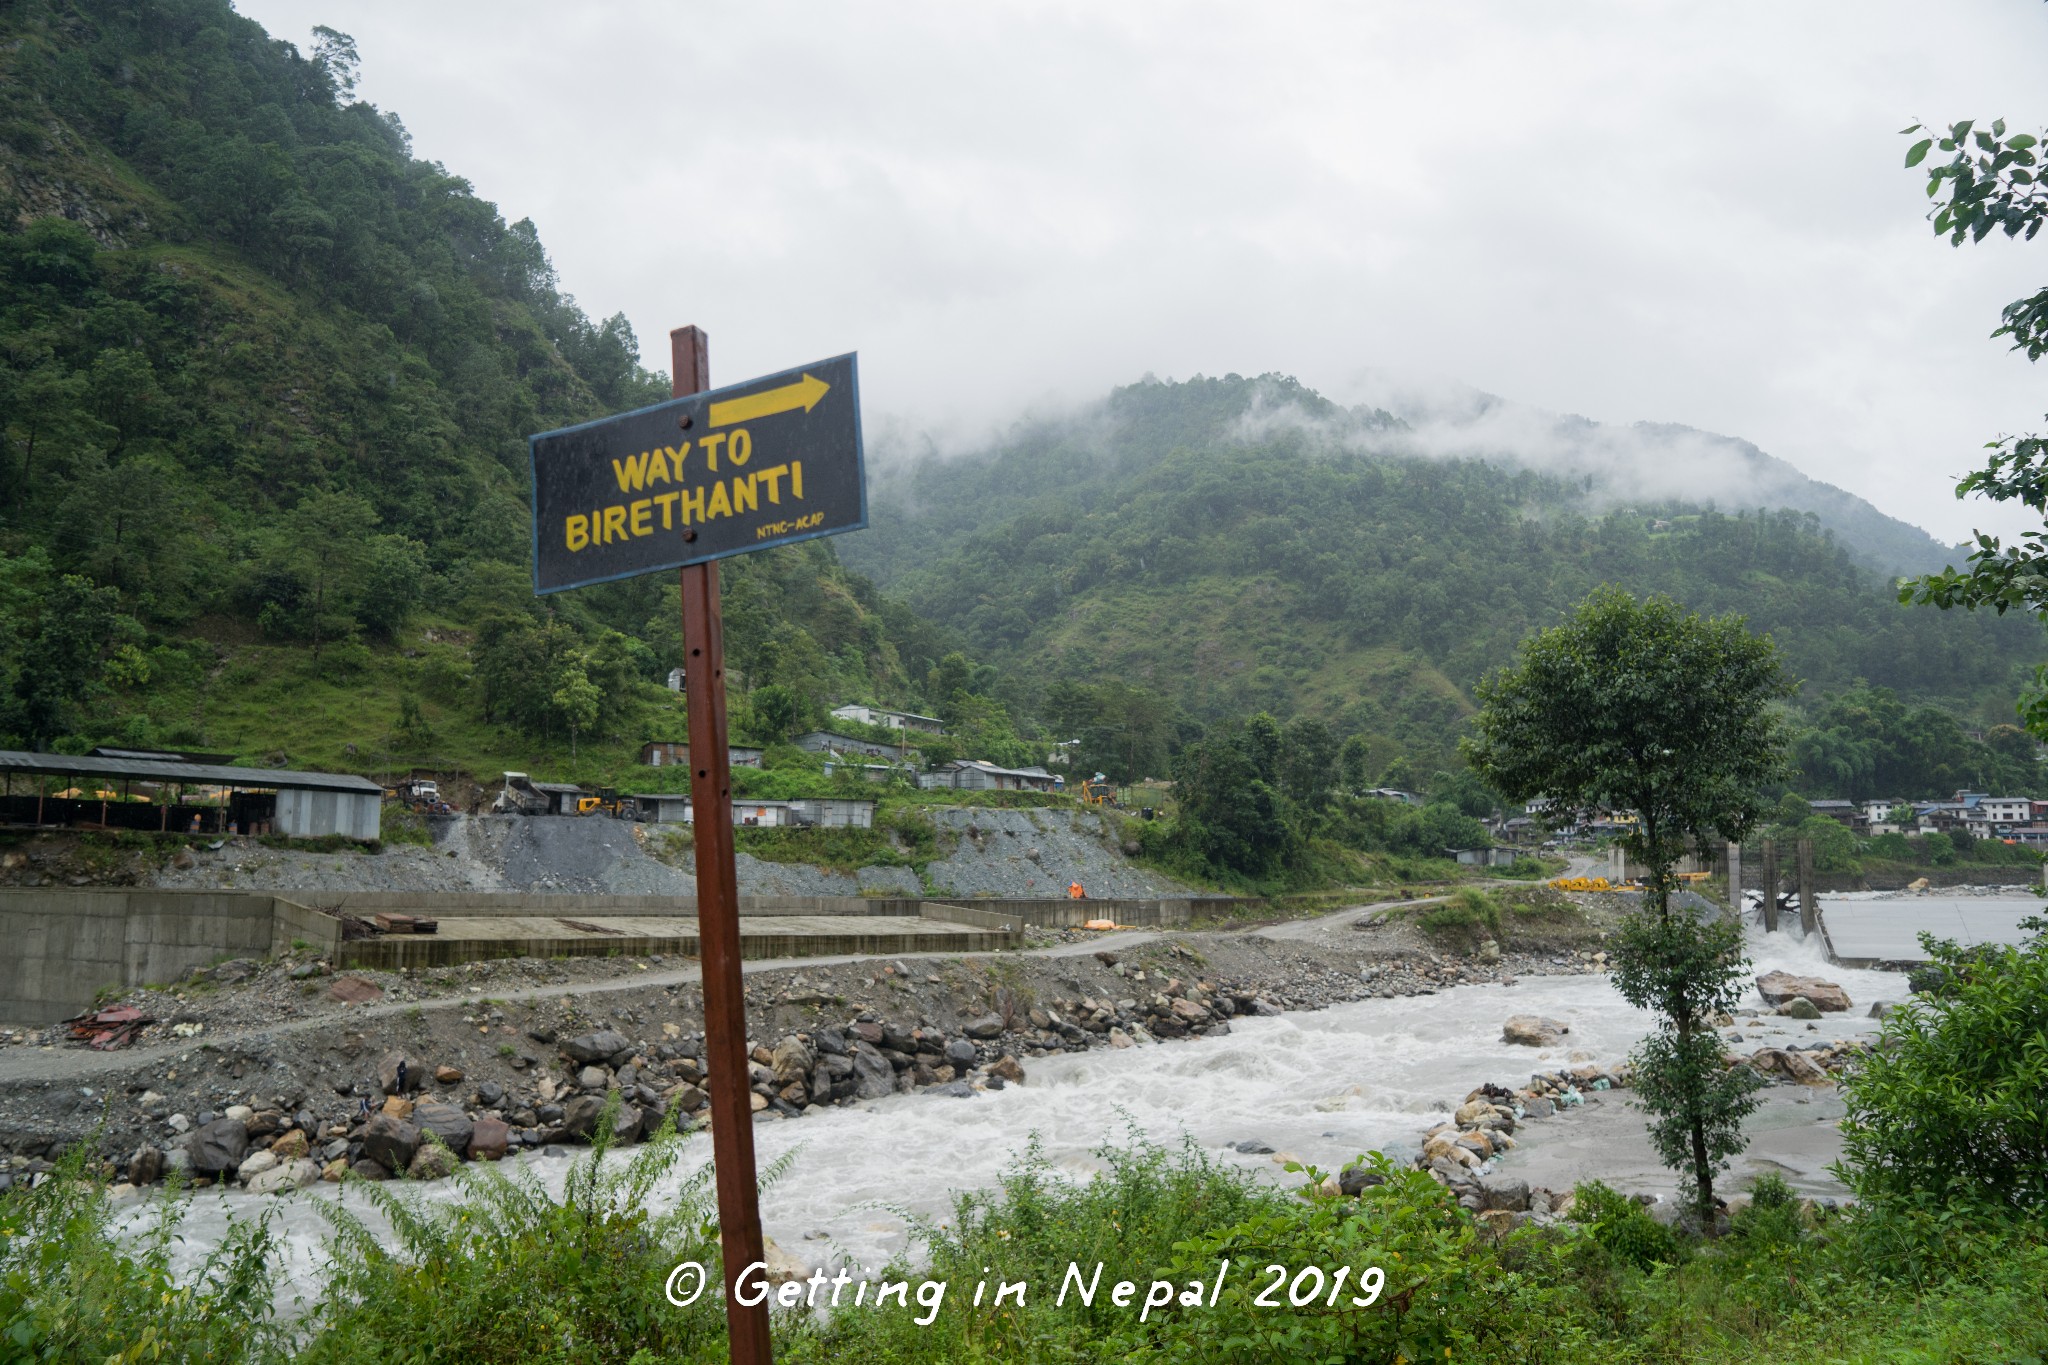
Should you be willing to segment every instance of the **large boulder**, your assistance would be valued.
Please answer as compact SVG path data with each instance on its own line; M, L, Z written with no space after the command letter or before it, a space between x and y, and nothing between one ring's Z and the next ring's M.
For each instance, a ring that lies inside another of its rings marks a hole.
M189 1156L191 1171L203 1175L216 1175L236 1169L247 1155L249 1144L247 1128L239 1119L221 1118L197 1127L187 1136L184 1149Z
M412 1122L425 1133L431 1133L452 1152L459 1155L467 1150L472 1137L473 1123L460 1108L442 1101L429 1099L421 1101L414 1110Z
M164 1170L164 1155L161 1149L150 1143L144 1143L130 1158L128 1168L128 1180L138 1186L154 1183L161 1178Z
M554 1140L569 1138L588 1138L594 1134L596 1121L603 1109L603 1101L598 1095L584 1094L573 1097L565 1104L563 1120L553 1136Z
M1364 1189L1385 1183L1385 1175L1364 1166L1355 1165L1344 1168L1339 1177L1339 1192L1346 1197L1358 1197Z
M1561 1021L1530 1015L1517 1015L1509 1018L1503 1026L1502 1041L1510 1044L1541 1047L1557 1046L1562 1044L1564 1036L1570 1032L1569 1025Z
M1805 1053L1789 1049L1763 1048L1750 1057L1750 1066L1764 1074L1779 1077L1803 1085L1816 1086L1830 1083L1830 1078L1825 1071Z
M265 1194L282 1193L305 1188L319 1182L322 1176L322 1166L308 1158L297 1158L262 1173L247 1183L250 1194Z
M562 1045L563 1050L577 1063L588 1064L604 1062L621 1053L629 1053L633 1050L630 1040L613 1030L603 1030L572 1038Z
M1486 1210L1503 1210L1513 1212L1528 1212L1531 1204L1531 1192L1527 1181L1496 1174L1482 1177L1480 1181L1482 1208Z
M1783 1005L1795 997L1804 997L1823 1012L1844 1012L1851 1008L1851 1000L1840 985L1813 977L1803 977L1780 971L1773 971L1756 977L1756 987L1766 1003L1774 1007Z
M998 1077L1008 1083L1021 1085L1026 1082L1026 1075L1020 1063L1011 1054L1005 1053L987 1067L990 1077Z
M1818 1020L1822 1014L1816 1003L1804 996L1794 996L1778 1006L1777 1013L1782 1016L1805 1021Z
M453 1172L457 1158L444 1148L426 1144L418 1150L406 1171L408 1178L422 1181L444 1178Z
M386 1054L379 1062L377 1075L379 1084L385 1095L409 1094L422 1088L426 1078L424 1066L401 1051L393 1051Z
M806 1082L816 1061L816 1054L810 1045L797 1035L788 1035L778 1042L772 1050L770 1066L778 1087Z
M511 1127L504 1120L486 1115L475 1121L467 1149L467 1156L472 1160L498 1160L506 1155L510 1145Z
M245 1184L281 1165L279 1157L267 1150L258 1150L245 1158L236 1168L236 1177Z
M963 1029L967 1036L975 1039L988 1040L1000 1037L1004 1030L1004 1022L1001 1016L992 1013L974 1019L968 1022Z
M853 1046L853 1058L855 1083L854 1094L858 1099L878 1099L896 1092L894 1068L875 1046L864 1041Z
M343 976L335 979L327 991L328 998L339 1003L370 1003L382 999L383 989L372 982L357 976Z
M413 1123L382 1113L372 1116L363 1131L362 1142L365 1156L388 1171L402 1171L408 1168L421 1145L421 1130Z

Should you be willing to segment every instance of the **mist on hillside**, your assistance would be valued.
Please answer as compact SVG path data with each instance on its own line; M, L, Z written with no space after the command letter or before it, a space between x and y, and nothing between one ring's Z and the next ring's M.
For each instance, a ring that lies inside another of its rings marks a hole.
M1367 454L1422 459L1472 459L1544 473L1579 487L1587 513L1680 502L1732 512L1789 508L1810 512L1867 566L1888 574L1926 573L1959 557L1921 528L1888 516L1857 495L1816 480L1743 439L1662 423L1607 424L1506 399L1460 383L1419 381L1382 371L1366 371L1347 385L1348 407L1275 375L1251 381L1251 391L1209 430L1137 433L1110 398L1082 404L1043 402L1008 424L935 428L898 416L874 421L867 436L871 460L889 496L907 514L919 508L917 479L904 476L923 462L993 457L1007 448L1061 449L1072 457L1128 458L1132 438L1260 444L1284 435L1315 455ZM1123 394L1164 383L1148 373Z

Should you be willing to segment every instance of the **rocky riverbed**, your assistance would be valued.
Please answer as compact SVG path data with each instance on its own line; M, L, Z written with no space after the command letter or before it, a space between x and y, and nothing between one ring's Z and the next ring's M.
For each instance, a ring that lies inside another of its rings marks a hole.
M362 1173L436 1175L444 1164L429 1133L453 1156L487 1157L586 1139L610 1099L616 1139L631 1142L672 1114L685 1126L703 1115L702 1010L695 963L672 959L503 960L412 972L334 972L304 954L218 964L174 985L130 992L118 1002L149 1019L130 1048L101 1054L71 1044L62 1028L14 1031L0 1053L0 1144L14 1173L35 1170L70 1142L96 1141L108 1176L137 1183L176 1169L265 1190ZM754 966L747 978L756 1117L767 1123L919 1089L955 1099L1023 1082L1037 1059L1223 1037L1240 1021L1362 999L1433 993L1466 983L1512 981L1518 973L1599 973L1595 954L1510 954L1485 962L1445 956L1400 935L1340 951L1241 932L1110 936L1111 948L1069 943L1020 954Z

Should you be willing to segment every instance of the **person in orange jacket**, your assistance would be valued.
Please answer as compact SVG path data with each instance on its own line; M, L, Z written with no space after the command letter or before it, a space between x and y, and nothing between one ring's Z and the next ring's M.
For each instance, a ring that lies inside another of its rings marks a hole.
M1069 897L1073 899L1081 899L1085 898L1085 892L1081 883L1075 881L1070 884L1068 891Z

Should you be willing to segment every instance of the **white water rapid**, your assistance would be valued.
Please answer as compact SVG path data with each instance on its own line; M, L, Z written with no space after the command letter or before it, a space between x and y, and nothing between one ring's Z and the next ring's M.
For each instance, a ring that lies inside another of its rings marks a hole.
M1556 1069L1578 1054L1604 1064L1621 1060L1648 1027L1648 1016L1623 1002L1604 975L1525 977L1513 986L1469 984L1422 996L1367 1000L1319 1011L1236 1021L1227 1037L1027 1061L1029 1084L962 1100L913 1094L756 1126L760 1163L796 1152L790 1173L763 1194L767 1234L808 1264L843 1260L877 1267L907 1246L902 1212L942 1216L955 1190L991 1186L1035 1133L1056 1165L1080 1174L1098 1167L1092 1151L1133 1129L1168 1145L1187 1135L1209 1150L1252 1138L1330 1171L1370 1148L1411 1155L1423 1130L1481 1082L1525 1083L1531 1071ZM1907 997L1903 975L1830 967L1814 948L1788 936L1755 936L1750 947L1755 973L1781 969L1839 982L1855 1003L1850 1014L1824 1016L1815 1030L1791 1019L1769 1019L1734 1049L1811 1043L1872 1032L1867 1006ZM325 1230L314 1204L342 1196L330 1185L277 1200L207 1191L191 1196L182 1255L192 1264L218 1241L227 1219L273 1212L288 1243L289 1277L311 1296ZM1593 1121L1574 1171L1595 1176L1611 1152L1625 1189L1654 1185L1660 1171L1622 1148L1640 1145L1641 1119L1626 1107L1626 1092L1608 1092L1592 1110L1525 1125L1505 1169L1529 1161L1537 1184L1546 1143L1568 1141L1574 1125ZM1557 1017L1570 1024L1569 1046L1545 1051L1501 1043L1501 1022L1517 1012ZM1777 1104L1750 1127L1762 1158L1798 1097L1781 1086ZM1290 1182L1273 1157L1229 1153L1223 1158ZM441 1201L459 1195L455 1181L418 1187L419 1197ZM569 1159L528 1157L554 1183ZM1798 1115L1811 1128L1821 1109ZM708 1160L709 1142L699 1138L694 1147Z

